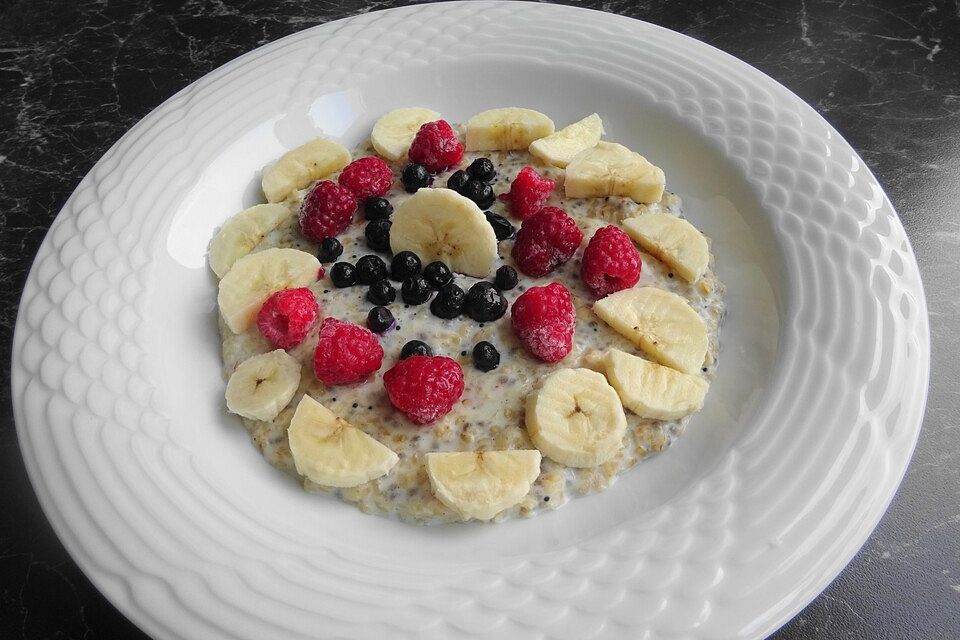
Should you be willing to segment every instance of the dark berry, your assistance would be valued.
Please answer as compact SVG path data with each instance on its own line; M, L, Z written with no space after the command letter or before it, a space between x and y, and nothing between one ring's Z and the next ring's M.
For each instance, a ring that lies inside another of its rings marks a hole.
M387 277L387 268L383 259L375 255L365 255L356 262L357 279L361 284L370 285Z
M401 176L401 181L405 189L409 193L414 193L420 188L427 187L432 181L432 177L423 165L415 163L410 163L404 167Z
M423 271L423 275L427 282L435 289L439 289L453 280L453 274L446 264L440 261L435 261L426 265Z
M503 265L497 269L494 283L497 289L504 291L512 289L518 284L518 273L514 268L508 265Z
M485 322L497 320L505 314L507 307L507 301L500 292L490 282L479 282L472 286L466 296L465 308L469 316L477 322Z
M463 189L470 179L470 175L466 172L462 170L458 170L451 174L447 180L446 187L461 194Z
M356 268L351 264L347 262L337 262L332 267L330 271L330 276L333 283L336 287L341 288L353 286L357 284L357 275Z
M343 252L342 244L336 238L331 237L325 238L321 241L317 258L323 263L327 263L335 261Z
M375 220L368 223L365 229L365 235L368 247L373 250L381 252L389 252L390 248L390 231L392 223L388 218L381 220Z
M500 241L511 238L515 235L516 231L515 227L503 216L488 211L484 211L484 215L494 231L497 240Z
M393 206L386 198L380 197L370 197L363 203L365 217L368 221L372 220L387 219L393 214Z
M395 324L395 319L390 310L383 306L375 306L368 312L367 319L367 325L369 329L375 333L384 333Z
M434 356L432 349L425 342L418 340L411 340L402 347L400 355L400 359L402 360L414 355L430 356Z
M368 290L367 295L367 300L376 305L386 305L394 302L396 295L396 291L393 285L386 278L372 284Z
M462 288L453 283L449 283L440 288L436 296L431 303L430 307L431 311L435 316L446 319L450 319L458 317L463 309L465 298L465 294Z
M500 362L500 354L494 345L486 341L481 341L475 345L472 354L475 367L482 371L490 371L496 368Z
M467 171L472 178L487 183L493 182L496 178L496 169L493 162L488 158L483 157L475 159L468 168Z
M420 274L422 265L418 256L414 253L410 251L402 251L393 256L391 263L390 274L392 279L398 281L402 281L410 276Z
M432 293L431 287L421 275L417 274L409 277L404 280L401 286L401 297L404 302L411 305L417 305L425 303L430 297Z
M481 209L485 209L493 205L496 199L492 186L476 179L471 179L463 188L462 195L474 201Z

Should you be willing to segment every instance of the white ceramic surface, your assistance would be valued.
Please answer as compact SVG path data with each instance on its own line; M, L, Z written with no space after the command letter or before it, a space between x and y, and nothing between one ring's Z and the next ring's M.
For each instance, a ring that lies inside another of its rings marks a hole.
M65 205L39 251L24 293L16 329L12 372L15 412L24 458L45 511L69 551L102 591L133 621L160 639L365 637L756 638L771 632L813 598L847 563L881 517L909 461L923 412L929 356L926 308L915 259L891 204L855 152L810 107L759 71L700 42L638 21L564 6L471 1L376 12L306 30L247 54L181 91L134 127L94 167ZM628 473L608 492L575 500L557 512L499 525L416 527L368 515L331 499L308 495L261 459L242 427L223 407L214 281L205 266L204 249L215 228L232 213L257 201L260 169L314 134L357 144L382 112L403 105L430 106L456 122L490 106L521 105L545 111L561 125L598 110L611 138L640 151L665 169L669 188L683 196L688 217L714 240L717 270L729 288L718 375L704 410L674 447Z

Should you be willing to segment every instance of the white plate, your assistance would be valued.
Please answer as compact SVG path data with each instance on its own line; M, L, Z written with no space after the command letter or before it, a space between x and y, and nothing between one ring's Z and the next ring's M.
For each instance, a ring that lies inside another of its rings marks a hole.
M156 638L471 637L747 638L765 636L809 602L848 562L882 515L910 459L924 406L929 359L926 308L915 258L890 203L855 151L808 106L762 73L707 45L638 21L564 6L472 2L412 7L369 14L316 27L255 50L192 84L142 120L101 159L67 202L38 253L24 293L15 335L12 388L23 455L43 507L64 544L91 579L126 615ZM403 105L430 106L456 122L490 106L518 105L541 109L562 124L599 110L612 138L639 150L665 169L669 187L683 196L688 217L714 240L717 270L729 288L718 378L703 409L674 448L628 473L608 492L572 502L557 512L495 526L417 527L366 515L334 500L308 495L261 459L241 425L223 411L214 286L203 255L212 232L227 216L256 201L260 168L286 150L319 133L354 145L367 134L379 113Z

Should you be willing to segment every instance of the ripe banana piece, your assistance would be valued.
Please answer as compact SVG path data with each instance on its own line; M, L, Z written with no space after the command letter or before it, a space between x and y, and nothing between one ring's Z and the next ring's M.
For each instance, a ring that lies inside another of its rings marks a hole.
M303 287L316 282L320 264L317 258L309 253L289 248L272 248L247 255L237 260L219 283L218 306L227 326L236 334L242 333L253 324L260 309L269 296L282 289Z
M247 209L236 214L226 221L210 244L208 255L210 267L219 278L223 277L238 259L248 254L268 234L279 226L282 221L291 215L286 206L279 204L260 204Z
M620 196L628 197L639 203L655 203L661 200L665 185L665 176L662 170L652 164L642 156L617 143L607 142L599 142L596 146L582 151L572 158L566 168L564 185L565 193L568 197L588 198L593 197Z
M399 460L397 454L374 438L335 415L331 411L308 395L304 395L297 407L288 429L289 444L297 472L317 484L332 487L354 487L387 474Z
M527 149L533 141L554 133L554 123L549 117L542 113L529 109L514 107L507 107L484 111L470 118L466 124L466 132L465 147L467 151L506 150Z
M626 429L626 420L622 404L614 388L609 385L603 375L588 369L560 369L545 378L539 390L530 395L527 402L525 423L528 434L536 447L546 456L562 464L572 467L594 467L610 459L620 450Z
M437 120L441 117L438 112L428 109L416 107L406 107L397 109L384 114L374 125L371 135L371 142L376 152L382 157L390 161L396 161L406 155L415 136L423 124Z
M577 154L598 144L604 132L602 121L598 114L594 113L552 134L534 141L529 146L529 152L543 162L562 168L566 167Z
M467 519L489 520L505 509L517 504L529 493L530 487L540 473L541 453L535 450L511 450L503 451L427 453L426 467L434 495L445 505Z
M661 260L688 282L695 282L703 276L709 262L709 248L705 237L688 221L666 213L652 212L624 220L622 225L626 233L646 251Z
M417 254L425 264L437 260L443 261L454 271L483 279L489 274L498 255L497 241L493 229L478 206L471 200L449 189L443 188L425 188L419 190L396 208L390 232L391 251L395 254L404 251L411 251Z
M268 202L281 202L298 190L306 188L313 182L342 169L351 161L350 152L341 145L329 140L317 138L284 154L277 162L264 172L262 180L262 189Z
M699 411L702 407L709 384L699 376L689 375L616 349L611 349L605 354L601 365L609 382L615 389L625 407L642 418L661 420L675 420Z
M612 293L593 304L593 311L597 316L660 363L685 373L694 374L703 364L707 348L707 329L705 323L692 307L681 297L673 293L653 287L636 287Z
M274 420L291 400L300 383L301 365L297 360L281 349L254 356L242 362L235 370L228 381L225 394L228 410L243 417L255 420L266 421Z

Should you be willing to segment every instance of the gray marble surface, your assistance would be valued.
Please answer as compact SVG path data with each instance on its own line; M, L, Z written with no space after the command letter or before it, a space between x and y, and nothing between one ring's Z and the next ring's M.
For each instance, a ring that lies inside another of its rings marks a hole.
M960 638L960 285L960 1L834 0L830 1L726 0L716 2L592 0L579 4L653 22L704 40L760 68L811 103L850 141L876 173L897 208L918 257L928 298L932 333L933 375L924 425L913 461L888 513L855 559L827 590L774 637L781 638ZM25 475L12 420L9 373L11 336L21 289L34 254L55 214L83 175L124 131L177 90L241 53L295 31L336 18L407 3L378 0L268 0L101 1L5 0L0 8L0 360L0 638L82 638L88 640L145 637L100 596L61 547L42 514Z

